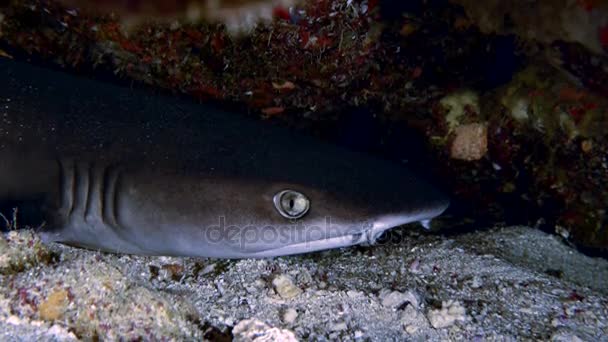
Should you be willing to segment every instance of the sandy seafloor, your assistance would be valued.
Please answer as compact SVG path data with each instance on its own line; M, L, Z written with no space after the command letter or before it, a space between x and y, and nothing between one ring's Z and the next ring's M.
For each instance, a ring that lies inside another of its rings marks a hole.
M290 339L386 341L391 340L464 340L471 341L504 340L608 341L608 260L583 256L556 237L528 227L506 227L448 237L424 234L412 229L402 231L405 236L398 242L366 247L356 247L300 256L269 259L224 260L116 255L73 248L56 244L45 247L30 231L15 231L5 234L0 246L0 340L148 340L261 340Z

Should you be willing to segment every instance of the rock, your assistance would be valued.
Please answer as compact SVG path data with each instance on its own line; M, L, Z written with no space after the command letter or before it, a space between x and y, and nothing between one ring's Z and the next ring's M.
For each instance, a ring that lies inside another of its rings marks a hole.
M264 289L267 288L267 283L264 279L258 278L257 278L249 288L251 289L251 293L259 292L259 291Z
M502 99L501 98L501 103L507 107L512 118L519 122L523 122L529 119L529 115L530 105L529 100L525 97L510 97L508 96Z
M13 315L11 315L6 319L6 323L13 325L21 325L23 320L17 316Z
M588 139L587 140L583 140L581 143L581 150L585 153L589 153L592 151L593 147L593 141Z
M557 317L556 317L552 319L550 323L552 327L556 328L564 324L562 322L563 320L563 318Z
M383 306L391 308L396 309L400 307L405 304L409 303L416 308L418 307L419 301L416 295L409 291L404 293L397 291L390 291L385 289L380 292L380 297Z
M577 336L576 335L564 332L560 332L553 334L550 339L550 341L555 342L582 342L583 340Z
M302 290L294 284L290 276L286 275L278 275L273 279L272 283L276 292L284 299L290 299L299 295L302 293Z
M37 234L30 230L13 230L0 238L0 274L12 274L21 272L41 264L49 264L53 262L56 256L44 245Z
M353 299L362 297L364 295L363 292L354 290L350 290L346 292L346 294L348 297Z
M477 289L483 286L483 280L478 276L474 276L470 283L470 287L473 289Z
M63 317L63 315L66 310L69 303L68 291L64 289L59 289L54 291L49 295L45 301L41 303L39 307L39 311L40 317L44 320L48 321L52 321L57 320Z
M417 274L421 272L420 265L420 260L418 259L414 259L409 265L409 271L414 274Z
M168 281L172 280L173 281L179 281L184 275L184 269L182 265L180 264L175 263L171 263L169 264L165 264L161 266L160 273L160 278L163 280Z
M8 244L7 240L5 239L3 234L1 235L0 236L0 254L3 254L7 252L9 247Z
M292 308L289 308L283 312L282 319L284 323L289 324L293 324L297 318L298 314L296 310Z
M419 327L415 325L410 324L406 324L404 325L404 329L408 334L412 335L418 332L419 331Z
M331 325L330 324L329 331L333 332L338 331L344 331L348 329L348 324L347 326L346 322L338 322Z
M481 159L487 152L488 146L487 131L487 127L485 123L472 123L456 127L454 131L455 137L451 145L450 154L451 158L456 159L470 161Z
M52 325L46 334L52 336L55 340L62 341L77 341L79 340L74 333L71 332L67 329L57 324Z
M298 274L297 279L300 284L303 284L308 285L313 283L313 279L311 274L305 269Z
M455 128L461 125L461 119L468 113L476 114L480 112L479 105L479 97L477 93L469 90L464 90L455 92L444 97L439 101L440 106L447 110L447 113L445 119L450 132Z
M429 328L429 323L425 316L420 312L412 305L408 305L404 310L400 318L404 329L409 335L414 335L423 330Z
M0 234L0 273L5 273L7 269L8 270L10 269L11 259L10 261L9 251L9 247L8 243L2 234L1 236Z
M211 263L207 265L201 270L200 274L203 275L209 274L215 271L216 269L216 265L215 263Z
M438 310L431 310L428 314L428 318L430 323L434 328L439 329L448 327L453 325L457 321L466 321L466 312L464 307L460 303L455 301L450 300L442 302L442 308Z
M278 82L272 82L272 85L274 89L279 90L292 90L296 87L294 83L290 81L285 81L280 83Z
M524 10L515 3L497 0L493 0L481 2L469 0L457 0L453 2L463 6L468 18L472 20L482 32L500 35L515 35L523 41L532 41L549 46L555 41L578 43L596 54L606 54L605 47L599 33L608 23L606 16L607 3L603 1L565 1L561 2L545 1L531 3ZM509 17L508 24L503 19ZM538 20L541 16L544 20Z
M297 341L294 333L288 330L272 327L254 318L241 321L233 328L232 332L235 342L244 342L255 341L259 342L266 341L287 341L285 342Z

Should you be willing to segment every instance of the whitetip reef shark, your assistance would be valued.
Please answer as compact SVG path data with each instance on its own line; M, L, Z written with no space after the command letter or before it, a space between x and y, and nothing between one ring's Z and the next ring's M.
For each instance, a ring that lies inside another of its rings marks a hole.
M289 130L191 101L86 79L2 58L0 67L0 203L39 203L38 209L45 222L40 231L44 240L97 250L128 254L236 258L284 256L361 244L373 244L384 230L412 222L426 223L443 212L450 204L446 196L399 165L344 149Z

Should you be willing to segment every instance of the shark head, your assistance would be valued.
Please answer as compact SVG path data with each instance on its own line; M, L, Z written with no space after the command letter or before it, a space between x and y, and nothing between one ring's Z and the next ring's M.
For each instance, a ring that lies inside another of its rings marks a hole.
M117 220L123 232L131 232L127 239L140 246L142 251L149 254L194 255L229 258L252 257L269 257L304 253L362 244L372 245L382 233L391 228L414 222L426 223L443 212L450 205L447 197L430 185L416 178L400 167L376 160L373 167L366 171L360 169L355 172L325 164L327 174L323 178L320 173L311 178L288 177L291 181L223 177L170 179L157 177L146 181L146 177L126 175L120 183L120 193L117 203L119 210Z

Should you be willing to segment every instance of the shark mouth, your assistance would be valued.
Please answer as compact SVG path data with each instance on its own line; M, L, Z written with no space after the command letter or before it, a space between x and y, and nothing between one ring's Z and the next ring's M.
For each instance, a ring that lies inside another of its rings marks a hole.
M421 212L414 215L391 215L385 216L374 222L372 226L359 232L323 239L302 242L288 245L273 249L269 249L253 253L248 253L245 257L260 258L278 256L299 254L358 245L363 245L370 246L375 244L378 239L385 231L408 223L419 222L428 230L431 219L441 214L446 208L442 208L437 210Z

